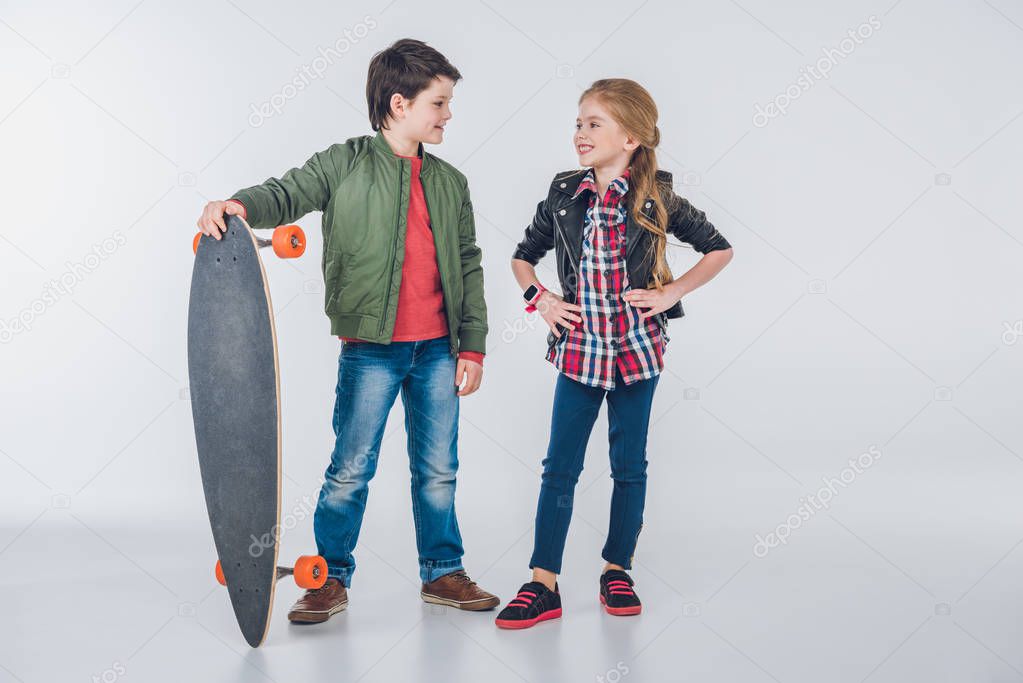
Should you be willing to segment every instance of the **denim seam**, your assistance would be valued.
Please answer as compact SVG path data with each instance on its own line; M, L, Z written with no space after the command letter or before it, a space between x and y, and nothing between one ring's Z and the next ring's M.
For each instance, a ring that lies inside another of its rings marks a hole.
M621 544L621 530L624 524L624 515L617 520L617 528L613 537L617 541L611 548L619 553L623 552L623 548ZM642 529L642 521L640 527L636 534L632 552L624 562L614 562L627 568L631 568L631 560L635 552L635 546L638 542L639 531ZM628 510L629 497L631 493L631 487L627 486L624 489L622 509ZM656 387L656 382L651 389L650 399L648 402L646 415L647 431L649 427L649 410L652 403L653 395L653 391ZM623 457L623 471L622 473L623 479L626 475L626 465L628 458ZM614 409L609 400L608 405L610 414ZM612 536L609 524L609 541ZM615 560L604 557L607 561L612 562ZM644 438L644 452L646 442ZM658 378L650 378L655 380Z
M342 546L343 550L346 555L353 555L354 549L351 545L351 540L354 535L358 529L353 526L353 527L346 536ZM365 508L362 513L365 514Z
M339 355L338 381L335 393L335 400L334 413L332 417L335 430L335 438L336 438L340 425L340 404L342 391L341 390L341 378L343 370L344 356L342 343L342 351Z
M554 538L552 534L548 540L548 544L545 555L550 558L553 553ZM556 528L562 514L562 509L556 500L556 510L554 527ZM580 446L584 448L583 439L583 435L580 433L574 448L573 453L578 453ZM572 488L572 503L574 508L574 493L575 485ZM560 573L560 569L561 559L558 563L557 573ZM585 435L587 442L591 432L587 432ZM556 571L552 568L542 567L553 572ZM604 398L602 394L599 400L601 403ZM599 413L599 401L596 408ZM583 454L583 461L585 458L585 448ZM592 424L590 429L592 430Z
M418 441L416 435L414 409L409 405L410 399L403 383L402 392L403 404L408 432L409 448L409 456L411 467L413 517L417 541L417 545L422 533L418 494L419 481L416 457Z
M356 530L354 527L347 534L343 543L342 549L346 556L352 556L353 550L351 547L351 539ZM338 434L340 431L340 401L336 401L335 406L335 411L337 416ZM343 578L350 580L352 572L349 568L345 568ZM339 374L338 392L340 395L340 369ZM344 463L342 463L342 471L344 468ZM328 575L330 569L328 565ZM342 583L346 582L342 579Z
M613 549L620 551L619 545L619 541L624 523L624 511L628 511L628 504L629 486L623 486L623 499L622 503L619 507L619 518L613 521L615 525L609 527L609 540L614 539ZM627 466L628 458L624 451L624 445L619 448L622 470L619 475L625 478L627 471ZM623 431L622 426L617 417L617 412L614 408L611 401L608 401L609 417ZM624 439L620 434L619 441L624 444ZM611 476L614 478L614 471Z

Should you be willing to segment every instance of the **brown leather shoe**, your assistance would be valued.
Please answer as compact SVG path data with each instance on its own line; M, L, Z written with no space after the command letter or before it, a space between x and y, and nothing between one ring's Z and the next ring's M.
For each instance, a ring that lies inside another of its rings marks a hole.
M498 597L483 590L473 581L469 578L465 571L460 570L441 577L430 583L423 584L421 594L422 599L428 603L443 605L469 611L479 611L492 609L498 606L500 602Z
M345 586L335 578L328 578L324 586L318 589L309 589L294 605L289 612L288 619L295 623L318 623L326 621L333 615L346 609L348 602L347 592Z

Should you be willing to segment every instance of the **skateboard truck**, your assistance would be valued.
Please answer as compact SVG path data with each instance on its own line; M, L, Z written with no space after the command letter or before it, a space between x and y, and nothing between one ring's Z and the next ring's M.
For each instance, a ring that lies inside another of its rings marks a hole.
M286 225L275 228L271 239L255 238L258 248L271 247L276 255L281 258L298 258L304 253L306 246L306 238L303 230L298 225ZM197 233L193 240L193 253L196 253L203 233Z
M275 581L287 576L293 576L296 583L300 588L315 589L322 587L328 578L326 561L320 556L303 555L298 557L294 567L280 566L276 567ZM225 587L227 583L220 560L218 560L215 567L216 580Z

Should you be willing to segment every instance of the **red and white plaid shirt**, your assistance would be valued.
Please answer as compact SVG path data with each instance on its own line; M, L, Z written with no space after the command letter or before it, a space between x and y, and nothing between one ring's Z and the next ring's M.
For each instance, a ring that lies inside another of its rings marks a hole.
M598 200L594 173L591 168L576 190L574 198L584 191L591 192L583 228L583 246L579 271L577 299L583 322L563 334L547 355L547 360L568 377L584 384L610 390L614 388L615 368L619 369L626 385L656 376L663 370L663 354L668 341L654 317L641 320L641 310L623 300L622 295L631 289L626 266L626 238L627 212L625 197L628 190L628 171L611 182L602 200Z

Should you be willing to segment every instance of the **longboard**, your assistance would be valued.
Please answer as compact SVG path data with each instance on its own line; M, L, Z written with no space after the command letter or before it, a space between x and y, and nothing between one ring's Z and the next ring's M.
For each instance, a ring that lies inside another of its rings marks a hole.
M199 465L209 519L218 558L214 571L218 581L226 586L239 627L249 646L258 647L267 636L277 579L292 574L301 587L318 588L326 581L326 564L319 556L301 556L293 567L278 567L281 496L281 465L280 381L277 341L268 282L258 248L271 245L278 257L299 257L305 248L305 237L298 225L277 227L272 240L258 239L244 220L237 216L225 216L227 229L220 240L199 234L192 243L195 256L190 292L187 337L190 393Z

